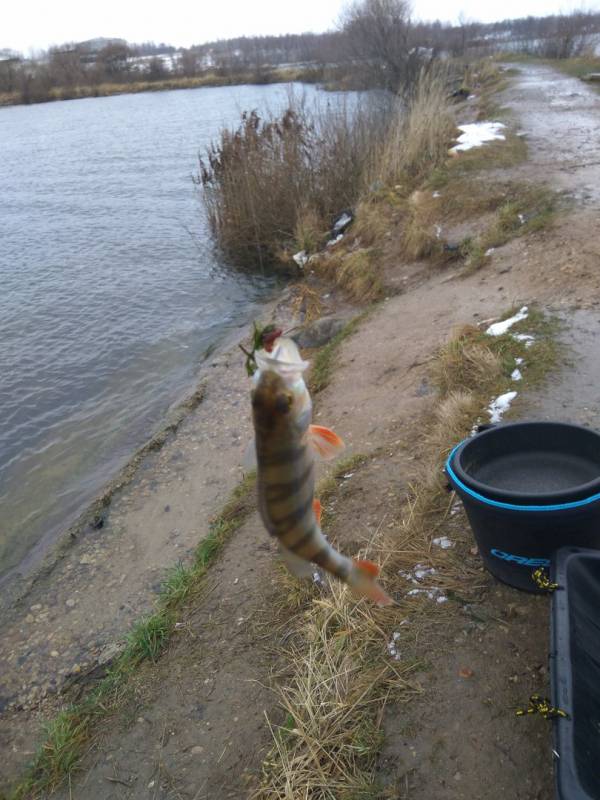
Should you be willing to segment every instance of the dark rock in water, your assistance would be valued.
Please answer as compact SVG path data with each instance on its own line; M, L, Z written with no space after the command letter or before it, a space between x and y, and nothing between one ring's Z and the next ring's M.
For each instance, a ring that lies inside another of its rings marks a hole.
M310 348L322 346L328 342L338 333L344 328L348 321L348 317L334 316L329 316L314 321L303 328L291 336L300 348Z
M100 514L96 514L90 523L90 527L95 530L99 530L104 526L105 522L105 516Z

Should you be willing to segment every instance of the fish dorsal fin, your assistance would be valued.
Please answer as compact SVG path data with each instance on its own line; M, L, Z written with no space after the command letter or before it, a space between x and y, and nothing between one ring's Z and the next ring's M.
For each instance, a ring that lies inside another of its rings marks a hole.
M313 511L318 525L320 526L321 522L322 514L322 506L319 500L315 498L313 501Z
M325 460L330 460L336 457L345 449L345 445L342 439L330 429L323 426L310 424L308 432L308 441L311 447L319 456Z

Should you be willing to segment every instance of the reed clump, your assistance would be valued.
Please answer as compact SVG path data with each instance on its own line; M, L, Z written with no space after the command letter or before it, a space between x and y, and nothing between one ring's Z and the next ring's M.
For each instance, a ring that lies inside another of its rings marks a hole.
M351 108L348 104L330 105L324 112L317 108L310 110L303 103L291 97L289 108L280 116L261 117L256 111L245 112L236 131L224 129L201 160L198 181L201 185L211 227L219 246L233 263L244 268L269 267L282 263L281 249L314 251L323 246L334 221L343 210L355 204L363 189L367 168L386 129L386 115L371 102Z

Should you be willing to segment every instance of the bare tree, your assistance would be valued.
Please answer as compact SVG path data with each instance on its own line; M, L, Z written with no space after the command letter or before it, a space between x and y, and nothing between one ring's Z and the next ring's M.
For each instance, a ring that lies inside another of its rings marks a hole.
M355 64L369 76L372 84L402 94L410 92L427 58L426 50L418 46L410 18L410 7L407 0L355 0L343 11L341 20L342 29L346 36L351 57Z

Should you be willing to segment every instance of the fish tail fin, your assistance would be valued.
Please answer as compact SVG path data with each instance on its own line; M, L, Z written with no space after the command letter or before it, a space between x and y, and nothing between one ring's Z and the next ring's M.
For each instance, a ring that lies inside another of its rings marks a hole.
M342 439L335 432L328 428L323 426L310 424L308 434L308 441L313 450L324 460L330 460L336 457L345 449L345 445Z
M380 571L379 567L373 562L366 560L355 560L353 563L353 568L349 577L348 583L354 595L358 597L366 597L380 606L388 606L394 604L393 600L375 580Z

